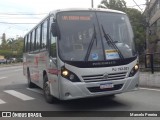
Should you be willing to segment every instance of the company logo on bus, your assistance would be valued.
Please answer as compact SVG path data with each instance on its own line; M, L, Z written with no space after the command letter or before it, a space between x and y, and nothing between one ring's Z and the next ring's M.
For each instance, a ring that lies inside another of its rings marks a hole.
M104 79L107 80L108 79L108 75L107 72L104 76Z

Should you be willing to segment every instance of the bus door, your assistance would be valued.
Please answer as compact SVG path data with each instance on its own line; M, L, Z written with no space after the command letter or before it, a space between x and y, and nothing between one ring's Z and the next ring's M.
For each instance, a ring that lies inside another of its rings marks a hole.
M58 67L57 52L57 44L56 40L57 42L57 37L53 37L51 33L50 36L50 40L49 45L50 51L49 49L50 53L50 57L48 67L48 79L50 82L50 87L51 91L50 91L52 95L58 98L59 98L59 90L58 86L59 86L58 76L59 72ZM51 21L50 26L53 20L53 18L51 18L50 23Z

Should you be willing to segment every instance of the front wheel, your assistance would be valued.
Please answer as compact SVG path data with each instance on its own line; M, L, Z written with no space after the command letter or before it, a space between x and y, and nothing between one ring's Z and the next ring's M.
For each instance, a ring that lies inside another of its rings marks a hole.
M44 79L43 89L44 95L46 102L50 103L54 103L59 101L51 95L50 92L50 85L47 77L45 74Z

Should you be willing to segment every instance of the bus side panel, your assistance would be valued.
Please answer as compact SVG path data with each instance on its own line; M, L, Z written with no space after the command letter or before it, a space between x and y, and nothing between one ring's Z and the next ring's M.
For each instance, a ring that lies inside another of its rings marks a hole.
M59 79L59 75L60 71L58 69L58 65L56 64L55 63L53 60L49 59L48 64L49 62L48 67L48 79L50 83L51 96L52 95L57 98L59 99L59 81L60 83Z
M36 58L37 54L31 53L33 54L28 54L27 57L28 68L30 73L31 81L37 85L38 85L38 71L37 67Z
M41 88L43 88L44 78L45 73L48 77L47 71L48 72L47 68L48 62L49 57L48 52L46 49L45 51L39 52L38 56L37 57L37 65L38 75L39 83L38 83Z

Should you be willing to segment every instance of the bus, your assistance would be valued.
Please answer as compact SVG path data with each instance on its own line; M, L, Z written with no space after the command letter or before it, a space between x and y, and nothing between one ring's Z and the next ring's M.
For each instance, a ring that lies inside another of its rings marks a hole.
M134 36L130 22L127 16L124 12L108 9L100 9L70 9L56 10L49 13L43 20L27 33L24 37L23 71L23 72L27 79L28 83L28 87L33 88L31 87L39 86L44 92L44 96L45 100L49 103L53 103L60 100L67 100L91 97L104 96L113 96L113 95L130 91L137 90L139 82L139 66L138 55L135 46Z

